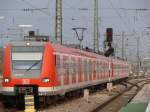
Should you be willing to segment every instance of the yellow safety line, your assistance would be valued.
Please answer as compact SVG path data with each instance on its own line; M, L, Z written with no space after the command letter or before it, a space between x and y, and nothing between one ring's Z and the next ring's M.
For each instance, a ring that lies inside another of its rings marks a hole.
M25 111L23 112L36 112L34 104L34 96L32 95L25 95Z

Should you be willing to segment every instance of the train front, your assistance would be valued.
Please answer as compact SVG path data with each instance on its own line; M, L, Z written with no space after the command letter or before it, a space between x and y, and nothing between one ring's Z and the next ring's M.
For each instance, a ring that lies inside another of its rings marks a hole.
M52 45L51 47L50 43L40 42L15 42L17 43L12 43L5 46L4 51L4 61L3 80L3 91L2 91L4 95L10 95L27 94L31 94L46 95L53 91L50 89L56 84L54 80L55 80L55 78L54 73L55 75L54 66L54 59Z

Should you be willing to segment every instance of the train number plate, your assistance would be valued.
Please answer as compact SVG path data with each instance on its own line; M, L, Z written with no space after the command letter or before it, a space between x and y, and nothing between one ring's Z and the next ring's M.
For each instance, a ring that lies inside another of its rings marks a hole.
M22 82L22 84L30 84L30 80L28 79L23 79Z

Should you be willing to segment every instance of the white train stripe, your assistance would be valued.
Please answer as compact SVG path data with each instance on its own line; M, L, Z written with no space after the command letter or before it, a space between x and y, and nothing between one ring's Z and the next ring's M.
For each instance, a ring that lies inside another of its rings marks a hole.
M14 91L14 87L2 87L2 91L9 92L13 92Z

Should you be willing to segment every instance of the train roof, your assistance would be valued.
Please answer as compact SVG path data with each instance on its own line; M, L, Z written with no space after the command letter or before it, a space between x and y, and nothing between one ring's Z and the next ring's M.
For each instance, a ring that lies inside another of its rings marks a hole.
M92 58L98 58L96 57L106 58L104 56L96 54L96 53L86 51L79 49L69 47L61 45L54 44L52 45L55 51L59 53L68 54L79 56L82 56Z
M95 58L102 59L106 61L109 59L109 58L102 55L96 53L83 50L69 47L61 45L56 44L52 44L53 48L56 53L69 54L71 55L84 57L91 58ZM112 59L115 61L119 63L124 62L123 60L116 59Z

